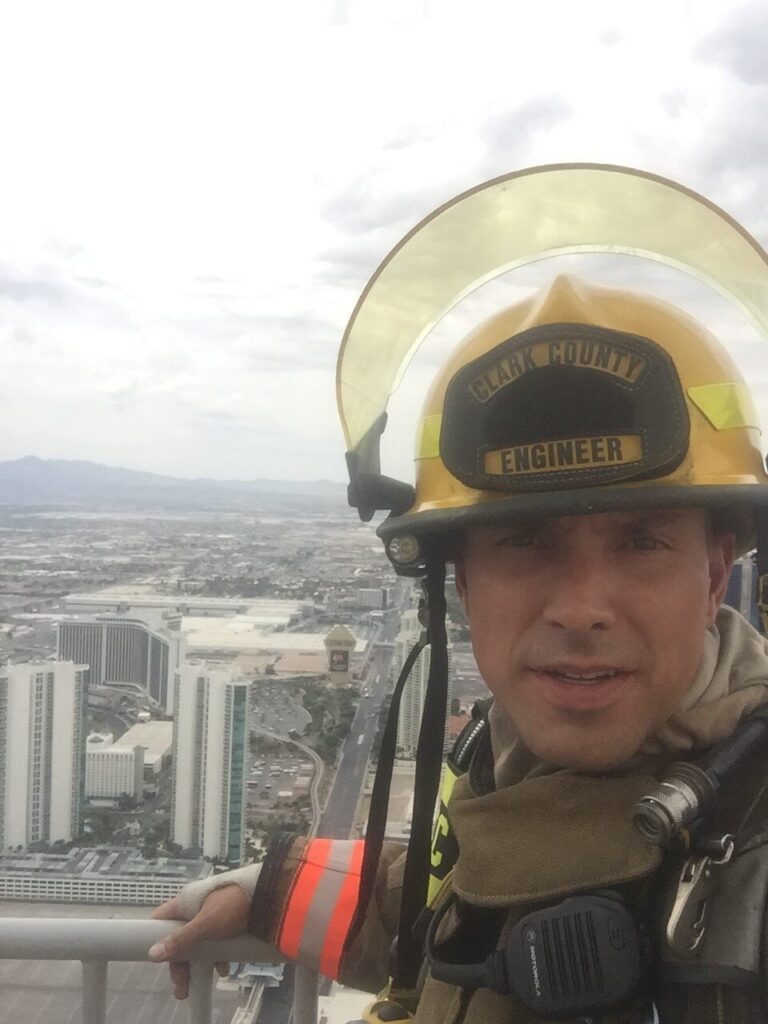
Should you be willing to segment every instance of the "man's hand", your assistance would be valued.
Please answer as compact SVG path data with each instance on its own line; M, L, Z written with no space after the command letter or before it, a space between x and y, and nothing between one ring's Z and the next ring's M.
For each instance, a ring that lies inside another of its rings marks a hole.
M249 910L249 899L238 884L232 884L211 892L204 901L200 910L189 922L160 942L149 948L149 958L157 962L168 961L175 997L184 1000L189 993L189 964L183 962L184 954L193 944L201 940L233 937L246 930ZM182 920L184 916L176 896L157 908L151 915L153 919ZM218 963L215 968L221 976L227 976L227 964Z

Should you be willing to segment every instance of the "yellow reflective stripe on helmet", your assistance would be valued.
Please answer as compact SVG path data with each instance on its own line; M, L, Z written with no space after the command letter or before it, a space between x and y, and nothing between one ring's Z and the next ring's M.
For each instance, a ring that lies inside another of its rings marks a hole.
M741 427L750 427L760 429L759 419L750 394L746 388L740 383L723 382L719 383L689 387L687 391L688 397L705 416L716 430L722 430Z
M447 809L454 786L461 773L448 762L444 766L440 795L438 815L434 826L431 853L427 901L427 905L431 906L441 889L449 871L453 868L455 860L455 841L447 814Z
M439 457L439 443L442 415L434 414L425 417L420 424L417 438L416 459L429 458Z

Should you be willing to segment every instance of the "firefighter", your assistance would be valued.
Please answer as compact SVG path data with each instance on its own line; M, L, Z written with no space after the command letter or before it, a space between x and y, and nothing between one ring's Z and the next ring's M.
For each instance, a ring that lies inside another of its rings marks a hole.
M442 208L405 239L377 272L352 317L339 360L339 397L349 445L350 497L364 519L380 508L390 513L378 530L396 571L425 579L427 640L432 646L429 688L419 748L413 833L409 853L381 841L387 789L385 756L366 843L281 836L262 864L189 886L156 913L189 922L150 954L170 963L178 996L187 993L183 953L191 942L248 929L300 962L381 995L367 1013L370 1020L414 1019L425 1024L568 1021L758 1024L768 1013L763 955L768 886L768 645L761 635L722 602L734 557L757 546L758 569L765 572L768 489L756 414L742 376L718 340L700 323L652 296L557 276L542 291L488 319L458 348L432 386L419 424L416 490L380 474L378 447L390 385L427 327L480 280L550 252L588 248L640 252L713 280L763 327L768 319L768 257L752 239L717 208L670 182L624 169L579 165L538 169L488 183ZM493 699L454 752L450 799L442 800L431 853L423 838L432 823L445 696L444 575L452 563L477 662Z

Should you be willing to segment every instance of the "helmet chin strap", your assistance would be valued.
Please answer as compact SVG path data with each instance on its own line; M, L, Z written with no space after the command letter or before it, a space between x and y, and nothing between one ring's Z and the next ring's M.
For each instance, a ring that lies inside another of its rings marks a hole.
M408 656L395 686L380 749L379 761L371 799L357 908L346 939L347 947L359 931L374 890L377 867L384 837L395 753L400 700L412 668L425 646L430 645L430 666L417 748L413 817L403 882L400 916L392 974L392 988L398 990L415 989L423 957L422 943L414 936L414 924L426 905L428 887L433 818L441 776L448 687L445 582L446 566L444 557L433 555L427 559L427 570L424 584L428 625Z
M768 610L768 509L761 507L755 510L754 516L756 537L757 601L761 619L765 629Z
M401 908L392 983L394 989L411 989L416 986L423 957L422 943L414 936L414 924L426 905L430 863L430 851L433 820L441 774L448 690L448 671L445 586L446 566L443 558L428 557L425 585L428 615L428 639L431 649L429 674L417 748L412 825L404 873Z
M756 558L758 581L758 586L763 578L768 572L768 509L761 507L757 508L754 514L755 518L756 536Z
M386 830L391 783L395 758L400 705L403 691L415 663L427 643L427 633L423 631L408 654L393 691L379 750L378 764L373 786L365 836L365 844L357 906L345 941L348 948L364 923L366 912L374 891L379 860Z

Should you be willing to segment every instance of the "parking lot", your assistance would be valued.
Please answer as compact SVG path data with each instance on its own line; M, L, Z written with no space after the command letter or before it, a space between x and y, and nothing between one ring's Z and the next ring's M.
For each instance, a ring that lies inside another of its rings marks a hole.
M309 714L296 699L295 688L287 689L284 683L277 682L273 683L260 683L251 688L251 724L277 735L287 736L292 730L301 736L311 719Z
M296 755L271 756L271 755L258 756L251 761L247 785L249 806L267 808L289 803L301 796L309 796L314 770L313 762L297 751Z
M266 811L289 805L302 796L309 797L314 771L314 763L297 748L285 743L278 752L250 752L247 787L249 809ZM251 726L254 731L264 730L275 736L302 735L310 720L310 714L299 704L295 694L278 681L272 683L261 683L253 687L251 694ZM277 746L266 741L262 746Z

